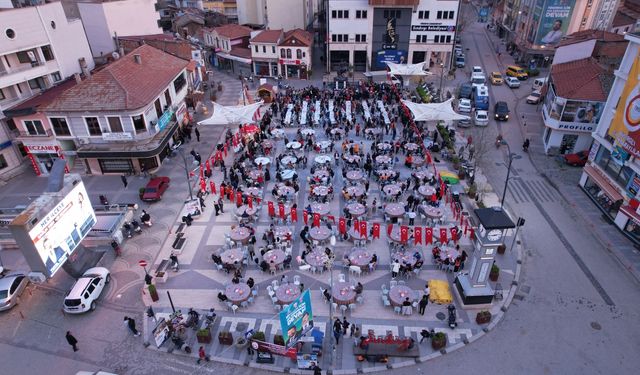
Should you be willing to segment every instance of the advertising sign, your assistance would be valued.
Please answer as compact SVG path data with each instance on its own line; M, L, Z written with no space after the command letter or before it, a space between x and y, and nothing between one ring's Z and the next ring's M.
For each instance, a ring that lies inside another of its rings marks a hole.
M313 316L311 306L310 294L309 290L305 290L300 296L285 309L280 312L280 319L283 338L287 347L290 347L297 342L300 337L313 328Z
M385 31L383 36L383 40L382 49L397 49L398 40L398 36L396 28L396 18L388 18L386 21L386 26Z
M449 32L455 32L455 26L450 26L438 24L426 24L422 25L412 25L411 27L411 31L415 31L424 32L428 31Z
M609 129L609 133L615 140L617 145L635 157L640 157L640 85L638 79L640 72L640 55L636 57L628 75L628 78L621 95L619 104Z
M172 109L168 109L168 110L164 112L162 116L158 119L157 125L157 129L158 131L162 131L169 123L172 117L173 113Z
M96 223L96 218L83 183L79 182L56 206L29 231L29 236L33 242L35 248L49 273L53 275L75 250L82 240Z
M551 46L555 46L566 33L570 22L573 9L575 4L575 0L547 0L543 9L539 23L536 39L536 44Z
M407 60L407 52L402 50L379 50L376 55L376 61L378 68L382 69L386 69L387 66L385 62L401 63L405 63Z
M284 346L262 341L251 339L251 345L253 349L259 352L265 352L273 354L287 357L293 360L297 360L297 352L296 348L290 348L288 349Z

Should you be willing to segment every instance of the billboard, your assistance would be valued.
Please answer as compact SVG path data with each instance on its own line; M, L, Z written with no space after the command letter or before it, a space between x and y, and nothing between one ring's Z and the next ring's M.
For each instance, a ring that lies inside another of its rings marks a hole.
M573 9L575 4L575 0L547 0L541 14L538 27L535 44L550 46L555 46L566 33L570 22Z
M28 232L29 236L47 271L52 276L69 257L96 223L96 217L85 188L83 182L79 181L71 191Z
M286 308L280 312L280 321L283 338L287 347L290 347L296 343L299 338L313 328L313 316L311 306L310 294L309 290L305 290L299 297Z
M640 85L638 79L640 72L640 55L635 57L635 60L629 72L627 80L622 92L619 103L609 129L609 134L615 139L616 145L636 157L640 157Z
M387 66L385 62L394 62L392 63L402 64L407 62L407 51L401 50L381 50L376 53L376 61L377 67L385 70Z

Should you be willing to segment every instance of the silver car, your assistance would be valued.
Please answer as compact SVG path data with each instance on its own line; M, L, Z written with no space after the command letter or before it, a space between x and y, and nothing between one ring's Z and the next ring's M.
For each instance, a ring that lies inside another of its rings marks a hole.
M29 282L28 278L25 274L19 273L0 278L0 311L8 310L14 307L18 302L20 296L24 291Z

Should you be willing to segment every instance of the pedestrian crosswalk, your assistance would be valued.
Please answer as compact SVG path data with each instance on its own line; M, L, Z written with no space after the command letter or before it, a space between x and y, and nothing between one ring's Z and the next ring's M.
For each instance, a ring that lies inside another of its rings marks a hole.
M540 203L550 203L559 201L559 195L546 181L538 179L534 180L525 180L521 178L515 178L509 181L508 189L510 196L514 203L518 204L527 203L532 203L534 200Z

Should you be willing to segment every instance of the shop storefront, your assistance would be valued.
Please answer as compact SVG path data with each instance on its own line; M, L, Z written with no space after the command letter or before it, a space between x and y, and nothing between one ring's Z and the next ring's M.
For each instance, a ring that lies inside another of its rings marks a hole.
M24 149L27 153L27 157L30 161L33 168L37 176L47 176L51 170L55 161L58 159L65 159L65 157L61 147L57 142L47 142L31 143L27 141L24 141ZM65 172L69 173L69 167L68 164L65 168Z
M298 60L284 59L280 59L279 61L283 75L285 79L297 78L298 79L307 79L307 70L306 65L304 61Z
M584 173L580 183L583 189L599 208L606 215L612 220L614 220L623 202L623 197L606 175L597 168L588 164L584 169Z
M278 77L278 61L274 59L273 60L253 58L253 69L254 75L266 77Z

